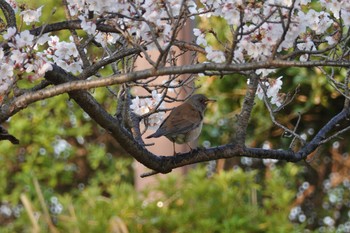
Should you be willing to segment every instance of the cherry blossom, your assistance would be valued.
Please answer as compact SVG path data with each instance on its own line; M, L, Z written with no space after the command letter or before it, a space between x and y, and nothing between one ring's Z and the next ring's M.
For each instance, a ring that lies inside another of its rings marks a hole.
M5 79L13 76L13 67L10 65L6 63L2 63L0 66L0 71L2 80L3 79Z
M277 93L277 95L273 96L272 97L270 102L278 107L280 107L282 104L284 97L284 93Z
M0 66L0 74L1 72L0 81L0 95L3 95L6 91L10 90L9 89L12 85L14 80L13 77L13 65L5 63L1 63Z
M56 36L50 36L49 41L48 39L48 44L51 48L52 49L56 49L57 44L58 44L60 39L59 38L59 37L55 35Z
M153 90L151 94L152 94L152 98L144 98L140 99L138 95L136 97L132 99L132 104L131 102L130 108L134 113L140 116L142 116L152 111L157 110L155 109L159 104L159 103L162 99L162 94L159 93L155 90ZM162 121L164 117L165 113L163 112L158 112L153 114L148 117L147 121L143 122L149 127L155 127L159 125ZM164 103L160 104L159 108L163 108L163 104Z
M96 34L95 39L97 42L101 44L104 48L108 46L106 45L112 45L116 43L116 42L120 37L120 35L116 33L106 33L100 32Z
M226 59L223 52L218 50L213 50L211 46L207 46L205 49L207 53L207 56L206 56L208 60L214 62L218 63L222 63L225 62Z
M56 36L50 36L49 39L48 43L49 47L44 53L47 59L52 59L52 61L68 72L72 72L74 74L78 74L78 73L82 72L82 62L80 58L78 50L77 51L76 46L73 42L59 41L59 38ZM69 39L73 40L72 38Z
M325 7L331 11L336 19L339 19L340 14L339 14L343 4L344 4L344 1L340 0L342 1L334 0L330 1L326 0L320 0L321 5Z
M36 62L26 64L25 66L26 68L26 72L29 73L35 71L34 74L35 75L30 75L30 80L34 80L44 76L46 72L52 70L52 66L49 62L48 64L44 59L38 59L34 61Z
M266 93L268 97L273 97L277 96L277 95L279 91L282 87L283 82L282 81L283 76L278 77L280 78L274 79L270 79L269 82L269 88L268 88Z
M12 61L14 61L15 64L22 64L25 60L27 57L27 53L24 53L17 49L12 51L12 55L10 57Z
M9 27L7 31L8 32L4 34L3 37L5 40L9 40L11 38L15 35L17 30L16 29L15 27Z
M197 37L196 42L196 44L200 45L207 46L207 40L205 38L205 34L199 29L195 28L193 29L194 35L195 36Z
M78 17L81 21L81 25L82 29L90 35L91 35L95 34L96 28L96 24L94 22L90 21L86 21L86 18L83 16L81 15Z
M42 6L35 10L25 10L20 13L20 14L23 18L23 21L27 24L25 25L29 25L34 22L40 22L39 17L40 19L41 13L43 6Z
M280 89L281 90L283 83L282 79L284 77L283 76L281 76L276 79L272 79L270 78L265 81L262 81L261 84L265 86L262 87L259 83L256 94L258 98L262 100L265 96L265 94L267 98L270 98L270 103L276 105L277 107L281 106L283 98L283 93L279 93Z
M43 45L49 41L50 39L49 33L47 33L40 36L41 37L36 38L36 45Z
M305 41L306 42L300 43L297 45L298 49L306 51L312 51L316 50L315 44L314 43L310 37L307 37L306 36ZM308 60L309 56L308 54L305 54L300 57L300 61L304 61Z
M25 46L32 46L33 44L34 37L28 30L24 30L26 31L22 31L20 34L16 34L15 39L15 43L13 44L11 43L9 44L16 48L21 48Z

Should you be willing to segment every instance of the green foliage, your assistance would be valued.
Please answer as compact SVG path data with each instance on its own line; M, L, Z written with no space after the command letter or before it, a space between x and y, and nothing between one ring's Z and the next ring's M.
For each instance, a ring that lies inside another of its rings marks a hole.
M89 190L84 190L81 196L83 205L75 208L81 210L77 221L82 224L80 230L89 228L89 232L105 232L111 221L117 217L121 219L131 232L189 232L236 232L298 232L301 228L290 223L287 217L295 194L292 188L285 185L291 174L288 169L283 173L278 169L270 170L271 178L265 187L256 182L257 172L248 172L238 169L227 172L222 172L207 179L205 168L193 169L187 176L171 176L164 180L160 180L159 184L140 195L135 194L130 184L109 184L113 187L110 192L110 197L97 197L97 201L90 201L96 199L96 194ZM95 227L91 222L99 222ZM254 199L255 194L260 198ZM295 166L291 170L298 170ZM66 225L62 224L65 230Z
M287 219L295 194L295 184L288 183L290 179L298 170L297 166L289 164L286 169L273 168L268 170L269 180L263 185L257 182L257 171L245 172L241 169L232 170L227 172L223 171L208 178L204 168L193 169L187 176L179 176L171 175L164 179L160 179L158 184L141 193L135 192L133 185L123 179L123 175L128 176L127 163L123 160L114 161L113 169L117 167L121 169L117 173L110 171L103 171L107 180L102 186L97 180L102 180L100 176L95 176L87 186L74 193L66 193L60 194L53 191L50 196L55 196L63 207L63 211L58 214L52 214L56 227L63 232L108 232L116 228L120 229L127 228L129 232L145 232L150 233L163 232L199 232L203 233L222 232L300 232L303 226L293 224ZM16 229L22 231L31 225L26 213L22 212L18 218L11 224L2 227L2 232ZM38 202L38 195L36 194L30 197L35 210L42 214L42 209ZM44 218L40 216L39 225L44 232L47 227ZM53 204L48 195L45 203ZM29 178L28 183L31 188L33 183Z

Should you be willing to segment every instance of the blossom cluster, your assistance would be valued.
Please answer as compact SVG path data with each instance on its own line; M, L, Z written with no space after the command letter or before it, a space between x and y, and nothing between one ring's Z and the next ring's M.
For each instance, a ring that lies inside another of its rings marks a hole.
M162 94L159 93L155 90L152 91L152 96L149 98L139 98L139 96L136 96L136 97L132 99L132 104L130 105L130 109L136 114L139 116L144 116L144 115L156 110L157 107L161 109L164 105L162 101L162 103L160 103L162 100ZM158 126L162 121L164 117L165 113L161 111L155 113L151 115L146 119L148 120L143 122L147 125L150 129L151 128Z
M107 0L103 1L91 0L84 1L74 0L67 0L71 16L78 16L81 21L82 28L87 34L96 35L98 42L105 46L109 44L113 44L119 37L119 34L113 33L105 33L96 31L96 19L89 19L88 13L92 11L97 15L116 14L120 17L113 18L111 21L116 29L133 43L137 44L140 40L148 44L150 48L155 47L157 42L159 46L167 46L171 39L174 31L174 26L171 22L180 15L183 1L184 2L187 10L192 14L197 13L197 6L194 1L190 0L191 1L172 0L167 2L154 0L139 0L131 2L127 0Z
M58 36L52 36L48 33L36 37L27 30L20 31L19 33L15 27L9 27L2 36L7 43L10 49L7 50L5 55L4 48L0 47L0 70L2 74L0 80L0 97L8 93L15 82L17 77L24 73L29 80L35 80L44 76L46 72L52 70L52 63L55 63L68 72L79 73L82 71L82 63L76 47L71 38L71 42L60 41ZM19 14L23 17L23 21L28 25L39 21L43 6L42 6L35 10L24 10Z
M261 2L247 1L220 0L216 1L210 0L201 0L204 7L198 11L207 13L201 14L201 17L206 18L214 16L225 19L227 24L235 28L241 27L240 33L242 36L238 38L237 44L235 50L233 51L234 61L242 63L253 60L258 61L266 60L271 56L275 46L278 46L277 51L293 49L297 38L298 38L297 49L307 52L300 57L300 60L304 61L308 58L306 53L317 49L315 44L311 35L320 35L324 33L324 39L331 45L335 43L336 35L325 33L327 29L334 25L338 25L341 18L343 26L350 26L350 1L326 0L319 1L320 6L330 11L316 11L312 8L306 7L312 1L308 0L296 0L293 6L290 19L288 17L289 9L292 5L293 1L289 0L270 0ZM208 60L214 62L224 61L224 58L217 59L218 55L213 56L211 53L219 53L223 58L225 54L221 51L213 51L206 39L207 32L196 28L193 34L198 37L196 43L205 47L206 51L211 51L207 55ZM286 36L282 33L286 30ZM319 40L320 38L314 38Z
M237 29L238 34L236 38L231 38L231 40L235 39L235 47L231 51L227 52L227 45L222 49L217 50L213 49L213 45L207 42L213 29L194 28L193 32L196 37L196 44L203 46L206 52L206 59L211 62L220 63L226 62L227 55L232 52L232 63L258 62L267 60L279 53L284 53L294 51L299 51L299 61L306 61L310 59L310 54L319 49L323 49L327 46L332 46L339 42L340 34L339 29L341 26L350 27L350 2L345 0L321 0L317 3L314 2L315 10L311 6L311 0L273 0L259 1L225 0L200 0L204 8L198 9L201 18L204 23L213 16L217 18L225 19L225 21L233 30ZM260 69L255 72L262 77L262 80L269 80L262 82L266 90L267 97L271 99L271 103L280 106L284 94L278 92L281 88L282 82L281 77L276 80L270 79L266 77L275 70ZM257 96L262 99L264 95L263 87L258 86ZM215 42L217 47L222 44Z
M8 41L8 44L10 48L10 53L4 55L4 49L0 47L0 66L2 71L2 75L0 81L0 95L6 93L13 84L15 80L15 73L31 73L27 77L31 80L41 77L48 71L52 69L52 67L48 61L45 54L38 51L38 46L42 45L46 43L47 37L36 38L27 30L17 33L15 28L10 27L7 31L3 36L4 39Z
M280 76L279 78L275 79L267 79L266 81L262 81L261 85L259 84L257 89L257 93L256 93L259 99L263 99L266 96L271 99L270 100L271 104L275 104L278 108L279 107L282 105L283 99L283 94L279 92L282 87L283 82L281 79L284 77Z
M78 51L72 37L70 37L70 42L62 41L60 41L58 36L50 36L48 42L48 46L49 46L44 52L46 56L46 57L65 70L74 74L79 74L82 70L82 62L79 55Z
M44 76L46 72L52 70L52 66L51 63L54 62L62 68L69 72L78 73L82 71L82 63L74 43L70 42L59 41L58 36L50 36L46 34L36 37L27 30L18 33L15 28L10 27L2 37L7 40L10 48L9 53L5 57L3 48L0 48L0 68L3 72L0 81L0 95L4 94L11 87L15 80L15 74L27 73L28 80L34 80ZM39 47L46 45L46 49L39 51Z

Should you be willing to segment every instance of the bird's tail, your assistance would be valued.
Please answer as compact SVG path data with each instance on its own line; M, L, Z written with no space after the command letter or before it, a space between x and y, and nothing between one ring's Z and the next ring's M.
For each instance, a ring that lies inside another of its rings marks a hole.
M163 134L162 134L158 131L156 131L156 132L146 137L146 139L153 138L157 138L161 136L163 136Z

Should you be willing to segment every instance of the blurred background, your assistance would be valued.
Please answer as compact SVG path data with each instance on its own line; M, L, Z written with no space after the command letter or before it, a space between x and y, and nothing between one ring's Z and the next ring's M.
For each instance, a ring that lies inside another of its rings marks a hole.
M134 161L109 134L99 127L65 94L54 98L35 103L10 119L5 127L21 141L17 146L5 141L0 141L0 232L185 232L350 232L350 186L349 133L322 146L305 160L295 164L281 161L253 159L244 157L202 163L191 167L182 172L141 179L136 174ZM300 88L294 102L277 114L277 120L288 127L293 127L301 114L301 119L298 131L307 139L311 137L333 116L342 109L344 98L328 83L319 70L302 68L280 69L273 77L283 76L283 91L288 92ZM247 81L245 76L232 75L221 77L201 77L195 84L200 92L218 101L206 111L205 123L198 145L202 147L210 147L229 143L235 134L232 130L244 96ZM288 147L292 139L283 134L282 130L274 126L261 100L257 100L247 135L247 146L279 149ZM197 19L197 24L202 28L215 28L218 38L225 39L229 31L222 20L214 19ZM111 113L115 112L116 106L115 96L104 88L90 91ZM58 8L52 17L48 9L41 20L49 19L53 22L62 20L64 14L62 9ZM339 79L345 76L345 70L336 70ZM55 3L45 2L45 9L53 8ZM140 188L135 183L150 182L148 186ZM38 8L42 0L29 7ZM24 81L19 85L35 85ZM108 67L100 73L110 73ZM69 37L62 32L61 38Z

